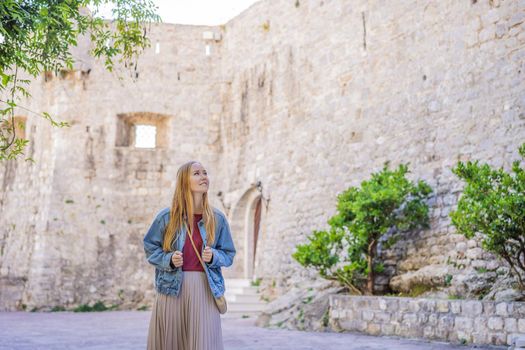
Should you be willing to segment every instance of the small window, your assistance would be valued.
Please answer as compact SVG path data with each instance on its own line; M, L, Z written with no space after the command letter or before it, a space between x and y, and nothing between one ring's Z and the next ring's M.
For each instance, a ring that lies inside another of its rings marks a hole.
M117 115L117 132L115 142L115 146L120 147L131 147L143 149L155 149L167 147L167 126L168 116L144 112L137 112L139 113L123 114Z
M144 125L137 124L135 127L135 147L140 148L156 148L156 126L150 125Z

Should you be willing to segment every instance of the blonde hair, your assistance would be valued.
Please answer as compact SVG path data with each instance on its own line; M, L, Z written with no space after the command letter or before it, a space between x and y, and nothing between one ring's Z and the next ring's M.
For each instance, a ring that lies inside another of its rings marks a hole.
M192 165L200 162L194 161L189 161L181 166L177 172L177 177L176 186L172 202L170 213L170 218L164 234L163 249L166 253L171 250L172 243L178 239L183 225L191 233L193 229L193 212L194 208L193 197L191 190L190 183L191 169ZM203 193L203 218L206 230L207 245L211 245L215 239L215 218L213 208L210 206L207 193ZM188 217L190 219L188 224Z

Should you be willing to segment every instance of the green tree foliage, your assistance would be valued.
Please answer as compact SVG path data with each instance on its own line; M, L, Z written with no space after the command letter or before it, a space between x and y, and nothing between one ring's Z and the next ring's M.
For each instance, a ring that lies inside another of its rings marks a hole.
M160 21L160 17L155 13L156 8L151 0L1 0L0 5L0 161L15 158L22 153L27 141L16 137L14 114L15 109L23 107L16 104L20 97L30 97L26 87L30 80L20 78L22 71L35 78L44 71L51 71L57 73L62 70L72 70L74 61L69 49L77 44L78 36L89 35L93 44L91 53L94 57L103 59L107 69L111 71L117 62L129 67L143 50L150 45L147 35L147 23ZM99 10L104 5L112 5L113 20L106 21L96 15ZM49 114L40 111L35 113L50 121L53 126L64 127L67 123L54 121ZM93 8L93 13L88 12L87 7Z
M502 167L496 169L487 164L479 164L479 161L458 162L457 166L453 169L454 174L463 180L466 184L456 210L450 213L452 221L458 232L471 239L478 233L482 235L482 247L486 250L494 253L504 259L509 265L513 274L518 278L520 288L525 289L525 169L520 165L521 161L517 160L512 163L511 173L506 172ZM519 149L520 156L525 159L525 143Z
M387 161L381 171L372 174L371 179L362 182L360 187L352 187L338 195L337 213L327 221L330 227L329 231L315 231L308 237L309 243L297 246L296 252L292 255L302 266L316 268L323 278L340 281L356 294L374 294L375 273L382 271L382 264L376 261L377 247L381 238L389 232L390 240L401 232L421 228L429 228L428 208L426 201L433 190L422 180L415 183L407 179L408 164L401 164L396 170L390 170Z

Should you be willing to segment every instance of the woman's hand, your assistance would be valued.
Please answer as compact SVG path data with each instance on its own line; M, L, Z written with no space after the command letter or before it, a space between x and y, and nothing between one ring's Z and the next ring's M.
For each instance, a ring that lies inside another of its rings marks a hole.
M182 252L180 251L175 251L171 258L173 263L175 267L181 267L183 264L183 259Z
M206 246L203 252L202 257L203 261L207 263L208 263L212 260L213 254L211 247L207 246Z

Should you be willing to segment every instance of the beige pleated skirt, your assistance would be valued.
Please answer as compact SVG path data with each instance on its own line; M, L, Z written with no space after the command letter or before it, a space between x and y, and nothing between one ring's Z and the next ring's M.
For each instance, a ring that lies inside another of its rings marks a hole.
M148 335L147 350L223 350L223 344L220 314L217 308L207 280L206 273L197 271L184 271L183 279L179 296L173 296L162 294L157 292L152 311Z

